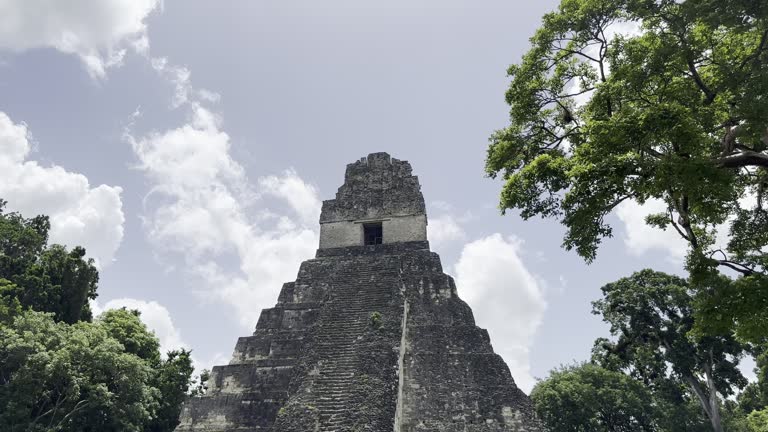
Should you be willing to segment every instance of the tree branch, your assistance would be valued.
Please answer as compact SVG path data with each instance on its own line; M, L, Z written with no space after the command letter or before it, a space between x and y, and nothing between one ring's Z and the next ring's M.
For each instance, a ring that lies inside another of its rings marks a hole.
M700 89L706 96L704 104L707 105L711 104L714 100L717 94L713 92L708 88L699 75L694 63L692 59L688 59L687 64L692 77L697 85Z
M58 429L63 424L71 417L76 413L82 409L88 406L89 402L86 400L79 400L75 405L72 410L68 413L61 419L56 426Z
M753 275L756 272L745 265L738 263L723 259L725 260L717 260L718 264L729 268L735 271L740 273L745 276Z
M762 33L761 39L755 52L746 57L739 66L740 70L744 68L750 61L758 59L761 53L766 47L768 44L768 29Z
M555 49L557 49L566 53L574 55L578 55L583 57L591 61L598 63L600 62L599 60L580 51L572 50L573 49L555 47Z
M697 238L691 227L690 221L690 217L688 212L689 208L689 200L687 195L683 195L679 203L676 198L671 198L676 210L679 215L679 219L678 223L685 231L686 235L684 238L689 241L694 249L698 249L699 247ZM672 196L671 191L670 192L670 196Z
M715 260L718 264L729 268L746 276L753 275L756 271L752 268L744 264L739 263L729 260L725 252L721 249L717 249L712 251L709 256L712 260L715 253L719 253L723 256L723 260Z
M633 194L629 194L617 199L603 208L606 213L611 211L620 204L626 200L634 197L634 195Z
M683 237L685 240L690 242L690 238L680 229L679 225L675 222L672 207L668 207L668 211L670 219L671 224L681 237Z
M768 168L768 155L763 153L746 150L743 150L738 153L733 154L717 159L716 161L719 166L725 168L740 168L750 166L758 166Z

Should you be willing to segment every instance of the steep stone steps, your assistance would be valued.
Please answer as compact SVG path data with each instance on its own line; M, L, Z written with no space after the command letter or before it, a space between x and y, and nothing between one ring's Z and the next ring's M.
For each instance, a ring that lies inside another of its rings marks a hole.
M320 432L338 432L347 431L350 426L350 405L353 391L356 385L355 377L360 366L356 344L370 327L371 314L375 312L385 313L393 307L393 300L399 287L400 267L399 260L383 260L379 257L371 256L356 259L337 271L331 279L331 296L320 318L317 339L317 351L319 355L319 373L314 379L313 388L314 400L312 404L319 410Z

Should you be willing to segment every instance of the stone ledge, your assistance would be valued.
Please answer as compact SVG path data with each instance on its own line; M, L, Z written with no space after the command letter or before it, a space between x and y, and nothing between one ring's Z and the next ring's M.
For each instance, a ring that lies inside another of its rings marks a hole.
M412 242L407 242L386 244L342 247L338 248L317 249L316 258L342 256L373 255L392 255L419 250L429 250L429 241L414 241Z

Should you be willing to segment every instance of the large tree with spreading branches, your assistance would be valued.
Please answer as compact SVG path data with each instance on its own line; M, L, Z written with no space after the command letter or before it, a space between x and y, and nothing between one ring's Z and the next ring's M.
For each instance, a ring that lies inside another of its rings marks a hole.
M689 246L686 266L700 295L701 330L718 331L736 330L743 339L757 341L768 333L768 210L766 202L768 180L768 2L761 0L563 0L558 10L545 16L521 62L508 68L511 81L506 97L511 109L511 124L493 134L487 156L487 174L504 178L499 207L519 210L524 218L539 216L558 219L567 228L563 246L576 251L589 262L595 258L602 239L613 235L607 216L626 200L663 202L665 211L647 217L647 224L677 233Z

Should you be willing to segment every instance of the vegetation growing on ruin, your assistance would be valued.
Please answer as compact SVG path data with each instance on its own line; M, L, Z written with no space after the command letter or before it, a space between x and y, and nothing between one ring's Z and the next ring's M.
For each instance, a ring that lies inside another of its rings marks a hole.
M370 314L369 322L371 327L375 329L377 329L381 328L382 324L382 314L379 312L374 312Z

